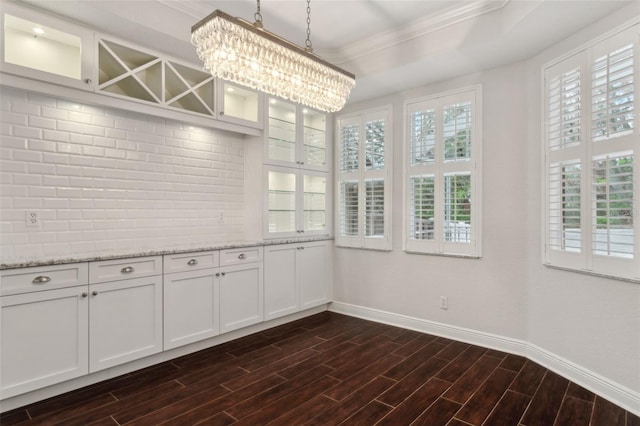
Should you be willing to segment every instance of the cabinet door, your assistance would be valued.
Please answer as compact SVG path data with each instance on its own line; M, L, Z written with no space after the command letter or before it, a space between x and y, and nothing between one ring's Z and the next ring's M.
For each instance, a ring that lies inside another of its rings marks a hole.
M264 204L266 208L266 217L264 223L265 228L264 233L265 238L272 238L299 235L301 229L298 225L298 173L296 170L278 167L265 167L265 182L267 186L265 193L265 197Z
M277 245L265 248L264 271L265 305L265 320L269 320L299 311L299 291L296 276L296 253L301 250L299 245Z
M326 303L331 302L332 286L329 253L329 244L325 241L314 243L306 243L301 245L302 249L297 251L296 269L300 286L300 306L301 310L306 309Z
M94 85L91 80L93 67L93 32L48 15L3 2L1 9L2 35L2 53L1 63L3 72L86 90L93 90Z
M218 80L218 87L216 99L217 104L218 116L220 120L261 129L263 126L263 108L262 103L263 97L259 92L243 87L235 85L223 80Z
M264 155L265 163L277 165L297 167L301 163L298 146L297 105L274 98L270 98L268 108L268 121L267 125L265 149Z
M90 285L90 371L94 372L162 351L162 275Z
M246 264L221 268L220 287L220 332L223 333L261 322L263 318L263 304L264 300L263 289L263 263Z
M302 220L303 222L300 228L305 235L316 234L328 234L328 226L327 201L329 198L327 181L329 176L324 173L305 172L302 177Z
M207 269L166 275L164 279L164 349L166 350L208 338L219 334L218 310L219 294L219 280L216 276L220 271L216 268Z
M6 398L81 376L88 373L88 309L87 286L82 286L55 290L0 297L1 307L0 324L2 331L0 342L1 375L0 380L2 397Z
M321 171L328 171L328 162L327 142L326 138L327 132L326 114L306 108L303 108L303 132L302 141L303 143L301 155L301 167L305 169L309 169Z

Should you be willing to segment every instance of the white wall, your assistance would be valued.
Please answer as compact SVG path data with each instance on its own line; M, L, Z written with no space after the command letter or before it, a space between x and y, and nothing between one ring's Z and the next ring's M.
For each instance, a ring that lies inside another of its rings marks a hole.
M390 253L336 248L335 271L335 299L344 302L520 339L526 336L526 246L523 242L527 213L526 175L521 172L526 169L526 152L525 69L523 64L515 64L497 69L345 109L344 113L385 104L392 103L394 108L393 237L393 249ZM483 84L483 122L484 165L483 185L484 221L483 256L480 260L410 254L402 252L402 148L404 121L402 115L403 99L432 94L475 84ZM449 310L439 308L439 296L449 297Z
M388 253L349 249L335 249L335 301L460 327L522 341L531 346L528 353L578 382L637 412L640 408L635 406L640 397L640 284L551 269L542 265L542 162L540 102L541 65L638 15L640 3L636 3L527 61L348 107L344 114L393 102L394 113L393 251ZM402 251L402 149L403 133L402 100L462 87L471 84L483 84L483 204L483 257L477 260L406 254ZM449 296L449 310L441 310L438 306L440 295Z
M175 121L102 107L91 106L3 87L0 91L0 227L1 261L50 255L61 256L116 250L121 252L245 239L244 208L244 143L241 135L193 126ZM37 211L41 222L40 228L26 227L26 210ZM224 223L219 222L219 212L224 212Z

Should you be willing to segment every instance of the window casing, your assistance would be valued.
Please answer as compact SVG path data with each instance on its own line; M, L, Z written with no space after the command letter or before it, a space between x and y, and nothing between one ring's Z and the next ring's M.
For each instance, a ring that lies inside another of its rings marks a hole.
M405 139L404 196L404 247L407 252L481 257L481 163L482 143L481 86L476 86L425 98L410 100L405 103L406 131Z
M640 263L637 252L640 235L638 220L634 217L640 195L634 165L640 139L637 121L639 106L635 92L640 76L639 66L640 24L636 24L543 68L544 156L545 160L543 169L545 198L544 211L544 260L549 265L630 279L640 278Z
M385 250L391 250L391 201L392 137L391 105L380 109L361 112L355 114L337 117L336 188L336 222L335 241L338 246Z

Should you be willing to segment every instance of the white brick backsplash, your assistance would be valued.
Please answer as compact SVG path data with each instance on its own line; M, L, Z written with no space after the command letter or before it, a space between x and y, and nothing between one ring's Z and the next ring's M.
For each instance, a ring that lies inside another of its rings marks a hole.
M179 245L240 240L244 238L244 144L241 136L232 133L197 127L176 121L98 106L91 106L3 87L0 91L0 152L3 158L0 164L0 230L0 255L4 261L24 257L72 255L107 250L154 249ZM39 211L41 227L27 229L25 222L25 210ZM225 224L217 224L218 211L225 211Z

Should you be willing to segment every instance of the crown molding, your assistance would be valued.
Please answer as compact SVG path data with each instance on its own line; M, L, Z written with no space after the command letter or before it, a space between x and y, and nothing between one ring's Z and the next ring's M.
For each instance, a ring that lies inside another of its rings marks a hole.
M338 49L318 49L317 53L325 59L337 64L342 64L404 43L467 20L502 9L513 0L482 1L454 5L434 15L419 18L405 25L401 28L384 31L373 37L367 37Z

